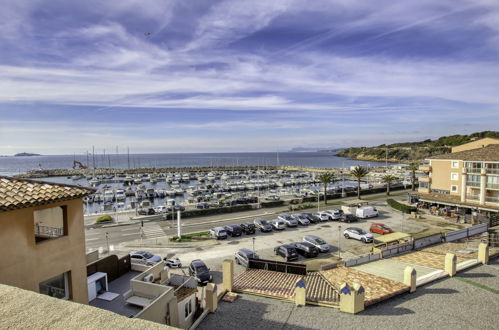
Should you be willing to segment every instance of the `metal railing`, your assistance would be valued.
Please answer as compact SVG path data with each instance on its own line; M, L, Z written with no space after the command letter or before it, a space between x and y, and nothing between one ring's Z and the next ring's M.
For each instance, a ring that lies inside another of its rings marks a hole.
M467 186L476 187L480 187L480 182L471 181L467 181L466 184Z
M489 174L494 174L499 175L499 169L491 168L486 168L486 173Z
M485 200L486 202L499 203L499 197L491 196L485 196Z
M486 186L486 188L497 189L499 189L499 184L489 183L487 183Z
M480 199L480 195L478 194L467 194L466 197L467 200L478 200Z
M481 173L481 168L466 168L467 173Z
M55 237L59 237L64 235L64 228L53 227L45 226L41 226L37 224L36 226L35 224L35 235L42 236Z

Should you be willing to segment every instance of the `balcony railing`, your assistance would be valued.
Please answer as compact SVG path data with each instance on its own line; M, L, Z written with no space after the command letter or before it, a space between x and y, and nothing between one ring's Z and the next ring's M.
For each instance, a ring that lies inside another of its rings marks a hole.
M466 197L467 200L478 200L480 199L480 195L478 194L467 194Z
M495 197L497 196L485 196L485 202L498 203L499 203L499 196Z
M64 235L64 228L60 228L54 227L45 226L35 225L35 235L39 236L48 237L59 237Z
M480 182L471 181L467 181L466 184L467 186L476 187L480 187Z
M486 168L486 173L489 174L499 175L499 169L490 168Z
M481 168L466 168L467 173L476 173L480 174L481 172Z
M499 189L499 184L487 183L486 186L486 188L493 189Z

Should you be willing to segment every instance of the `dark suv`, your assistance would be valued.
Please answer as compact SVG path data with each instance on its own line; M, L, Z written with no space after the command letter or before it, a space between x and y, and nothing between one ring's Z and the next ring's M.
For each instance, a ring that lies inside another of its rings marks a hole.
M315 257L319 254L319 252L317 248L312 244L308 242L298 242L300 243L295 243L294 246L296 249L297 253L304 256L308 258Z
M237 237L242 235L243 230L242 229L239 225L227 225L223 227L226 230L227 234L233 237Z
M259 256L249 249L243 248L237 251L234 256L236 263L243 266L248 267L249 263L249 259L259 259Z
M318 216L311 213L302 213L302 216L306 217L311 223L317 223L321 222L321 220Z
M254 224L249 222L245 222L245 223L240 224L240 226L245 234L255 234L256 228Z
M291 261L296 260L298 259L298 255L296 250L294 246L293 245L285 244L286 245L281 245L275 248L274 251L276 255L280 255L282 257L287 261Z
M343 214L340 220L340 221L350 223L350 222L354 222L358 221L358 217L352 214Z
M212 280L212 275L210 274L210 270L203 261L199 259L195 259L190 263L189 268L189 275L193 277L197 280L200 285L205 285Z

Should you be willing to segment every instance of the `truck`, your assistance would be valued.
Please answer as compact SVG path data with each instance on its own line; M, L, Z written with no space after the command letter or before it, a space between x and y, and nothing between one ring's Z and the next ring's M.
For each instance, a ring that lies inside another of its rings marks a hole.
M361 206L356 209L356 211L355 215L359 218L364 219L373 217L377 217L379 214L378 210L375 207L371 206Z

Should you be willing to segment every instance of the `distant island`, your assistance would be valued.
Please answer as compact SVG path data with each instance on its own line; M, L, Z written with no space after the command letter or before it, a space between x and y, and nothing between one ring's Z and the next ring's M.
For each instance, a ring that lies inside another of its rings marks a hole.
M412 161L420 161L426 158L436 155L450 153L452 147L473 141L479 139L488 137L493 138L499 138L499 131L484 131L465 135L454 135L441 137L435 140L428 139L420 142L411 142L395 143L387 145L383 144L375 147L351 147L339 151L336 156L351 158L356 160L379 161L383 161L388 160L389 162Z
M32 153L28 153L22 152L24 153L18 153L13 156L16 157L31 156L42 156L39 154Z

